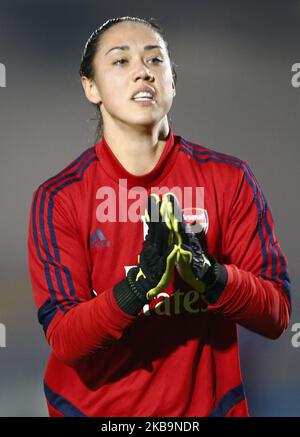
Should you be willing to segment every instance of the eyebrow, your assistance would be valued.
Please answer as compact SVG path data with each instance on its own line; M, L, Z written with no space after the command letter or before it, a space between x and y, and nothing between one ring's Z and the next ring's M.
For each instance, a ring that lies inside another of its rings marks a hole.
M122 45L124 46L119 46L113 47L107 51L105 55L106 55L113 50L117 50L116 49L125 51L130 49L130 47L126 45ZM151 50L155 48L159 48L159 49L163 50L161 46L157 45L146 45L145 47L144 45L144 50Z

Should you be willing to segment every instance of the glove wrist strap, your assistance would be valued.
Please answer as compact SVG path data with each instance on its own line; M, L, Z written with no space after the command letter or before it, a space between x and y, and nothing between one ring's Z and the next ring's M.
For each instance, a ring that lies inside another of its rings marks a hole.
M125 312L131 315L137 315L142 308L148 301L146 297L146 290L143 295L134 284L134 279L139 269L137 268L133 268L129 270L126 278L114 286L114 289L113 289L116 301L120 308Z
M212 267L207 273L204 278L204 282L206 283L206 287L204 295L209 304L215 304L216 302L223 292L226 286L228 277L227 269L221 264L220 264L214 259ZM211 259L213 257L210 257L210 261Z

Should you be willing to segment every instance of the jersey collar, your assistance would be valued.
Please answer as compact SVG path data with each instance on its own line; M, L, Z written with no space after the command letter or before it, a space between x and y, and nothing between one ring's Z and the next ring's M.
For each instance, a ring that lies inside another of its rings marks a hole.
M174 135L170 128L165 146L159 160L155 166L150 172L137 176L132 174L125 169L116 157L107 143L103 135L100 142L96 144L96 153L102 168L108 176L117 182L121 179L126 179L128 186L148 186L154 183L157 183L161 180L168 174L175 162L177 154L175 149L177 149L176 145L179 143L177 136Z

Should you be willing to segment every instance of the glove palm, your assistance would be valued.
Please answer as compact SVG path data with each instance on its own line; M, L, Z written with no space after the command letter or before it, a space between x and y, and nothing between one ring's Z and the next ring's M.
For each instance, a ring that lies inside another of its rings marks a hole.
M173 235L162 218L161 209L161 202L158 195L152 194L148 198L148 203L145 212L145 218L148 225L148 230L142 249L138 258L138 266L130 269L127 274L126 278L114 287L114 291L117 302L122 309L130 314L135 314L145 304L155 297L161 291L167 288L172 276L177 254L178 247L173 245Z
M173 234L174 245L177 246L176 267L180 275L187 283L201 294L208 293L212 300L211 303L216 300L225 287L227 279L227 274L226 270L215 258L204 252L199 240L192 230L192 226L185 223L181 209L175 196L173 193L166 193L163 198L161 211L167 227Z

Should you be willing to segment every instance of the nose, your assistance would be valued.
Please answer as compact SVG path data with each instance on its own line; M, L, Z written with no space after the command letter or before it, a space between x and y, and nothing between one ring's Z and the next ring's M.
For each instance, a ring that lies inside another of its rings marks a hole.
M143 65L139 67L134 74L134 81L136 81L139 79L141 79L152 82L154 81L154 76L150 69L147 66Z

